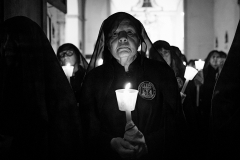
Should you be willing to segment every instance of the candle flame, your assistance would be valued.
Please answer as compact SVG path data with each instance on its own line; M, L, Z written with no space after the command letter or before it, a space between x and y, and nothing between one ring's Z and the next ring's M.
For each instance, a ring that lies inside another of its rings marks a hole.
M125 86L125 89L130 89L131 85L131 83L127 83Z
M101 57L99 60L98 58L97 65L99 66L103 64L103 59Z
M66 66L71 66L71 64L70 63L66 63L65 67Z

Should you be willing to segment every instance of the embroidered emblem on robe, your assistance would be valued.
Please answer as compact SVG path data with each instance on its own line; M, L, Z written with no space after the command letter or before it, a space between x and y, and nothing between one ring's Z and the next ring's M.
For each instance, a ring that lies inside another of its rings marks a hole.
M145 82L140 83L138 87L139 94L142 98L147 100L151 100L155 97L156 93L156 90L154 86L151 82L147 81L143 81Z

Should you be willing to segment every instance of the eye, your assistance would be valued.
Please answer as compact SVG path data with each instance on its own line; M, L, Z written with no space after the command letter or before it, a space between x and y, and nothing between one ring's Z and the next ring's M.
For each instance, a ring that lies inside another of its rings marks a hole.
M126 33L130 36L133 36L134 34L134 32L133 31L129 31Z
M112 37L117 37L118 35L118 33L117 32L113 32Z

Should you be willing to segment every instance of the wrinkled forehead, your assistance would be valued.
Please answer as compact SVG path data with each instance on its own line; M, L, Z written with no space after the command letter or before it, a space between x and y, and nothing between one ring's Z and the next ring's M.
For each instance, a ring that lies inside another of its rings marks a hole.
M108 34L108 36L109 36L119 28L121 27L122 28L135 30L133 31L137 32L137 30L136 26L131 20L127 19L123 19L122 21L116 22L115 23L110 30Z
M138 21L138 20L133 17L129 15L123 14L116 14L118 15L111 16L107 19L105 20L104 25L104 31L106 35L113 30L118 28L118 27L121 23L123 24L127 24L132 26L137 30L139 30L141 27Z
M129 19L125 19L121 21L120 24L115 26L114 29L118 28L119 26L123 27L130 28L134 29L136 32L136 28L133 22L132 23Z

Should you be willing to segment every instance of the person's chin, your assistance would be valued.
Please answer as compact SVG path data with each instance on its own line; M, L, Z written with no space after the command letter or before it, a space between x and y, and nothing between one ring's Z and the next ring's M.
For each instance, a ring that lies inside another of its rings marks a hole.
M131 55L131 53L127 52L119 52L118 54L120 58L125 58Z

